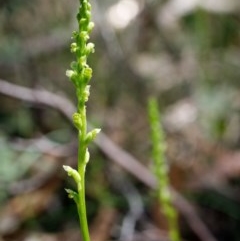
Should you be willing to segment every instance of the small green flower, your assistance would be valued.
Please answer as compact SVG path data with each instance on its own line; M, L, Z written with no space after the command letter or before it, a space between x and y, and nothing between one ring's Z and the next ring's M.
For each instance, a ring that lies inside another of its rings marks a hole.
M88 43L86 47L85 54L88 55L92 53L94 53L94 44L92 43Z
M67 70L66 72L66 76L70 79L72 80L74 77L75 75L76 77L76 72L72 70Z
M91 32L92 31L94 27L94 23L93 22L89 22L87 29L88 32Z
M81 77L83 81L83 82L87 84L91 78L92 76L92 69L87 66L85 68L84 66L82 73L81 72ZM90 88L88 86L87 90L88 88L88 92ZM88 100L87 98L86 102Z
M71 44L71 52L74 53L76 52L78 48L76 43L75 42Z

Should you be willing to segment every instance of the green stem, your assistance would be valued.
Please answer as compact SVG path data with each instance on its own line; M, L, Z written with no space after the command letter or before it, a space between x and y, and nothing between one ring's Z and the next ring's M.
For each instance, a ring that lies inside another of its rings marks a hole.
M86 209L85 194L85 174L86 164L84 160L87 151L87 147L85 143L85 140L87 132L86 108L86 106L85 105L81 107L79 107L78 112L82 117L82 125L79 134L79 144L78 151L79 149L78 158L78 171L80 175L81 179L81 181L78 185L78 205L77 203L78 209L78 213L80 222L80 226L82 234L83 240L86 241L90 241L90 237L88 228L87 215Z
M80 222L80 226L82 234L83 240L86 241L90 241L87 219L86 207L85 198L85 165L83 165L79 170L79 171L81 178L81 184L78 191L79 195L77 196L79 197L78 204L78 213Z

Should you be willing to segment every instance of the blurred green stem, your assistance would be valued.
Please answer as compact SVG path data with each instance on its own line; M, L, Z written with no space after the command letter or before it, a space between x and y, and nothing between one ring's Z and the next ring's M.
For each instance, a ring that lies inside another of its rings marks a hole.
M166 145L165 141L164 134L160 121L160 115L158 110L158 106L157 102L155 98L150 98L148 103L149 121L151 130L152 148L152 155L155 173L157 178L158 184L157 188L159 201L161 203L162 209L166 217L168 222L169 236L172 241L180 241L180 238L176 211L172 204L172 197L171 192L169 187L168 168L167 163L165 159L165 153Z

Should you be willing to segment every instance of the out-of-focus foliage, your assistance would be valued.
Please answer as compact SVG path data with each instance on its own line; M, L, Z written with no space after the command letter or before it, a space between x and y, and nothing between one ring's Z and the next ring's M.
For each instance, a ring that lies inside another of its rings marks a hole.
M103 132L117 144L136 157L143 164L147 166L150 161L149 129L146 113L146 102L150 94L157 97L163 119L167 142L167 159L170 164L170 178L173 186L182 194L190 193L187 197L198 209L200 217L218 240L239 240L238 230L232 227L239 227L239 190L240 102L240 5L238 0L182 0L148 1L125 0L103 1L92 0L94 21L96 25L91 37L96 45L96 53L89 59L94 72L88 109L91 123L102 127ZM4 241L13 240L79 240L78 226L73 205L68 201L63 192L63 188L70 185L60 171L63 162L73 166L76 159L76 134L72 125L58 110L36 103L30 103L2 95L0 81L0 124L1 132L0 155L0 197L1 201L0 220L0 237L4 235ZM77 2L73 0L9 0L0 2L0 79L36 90L43 88L75 102L75 91L64 75L72 59L69 49L71 32L76 28L75 19ZM93 151L93 161L87 169L87 197L90 223L98 241L126 239L150 241L165 236L158 231L165 228L161 215L157 215L159 208L154 202L146 187L138 180L131 177L125 178L122 171L102 151L95 147L91 147ZM182 237L189 241L197 239L182 216L180 222ZM105 231L99 231L100 224L105 224ZM137 204L145 209L132 210ZM152 234L148 236L144 230L148 230ZM131 226L125 224L132 219Z

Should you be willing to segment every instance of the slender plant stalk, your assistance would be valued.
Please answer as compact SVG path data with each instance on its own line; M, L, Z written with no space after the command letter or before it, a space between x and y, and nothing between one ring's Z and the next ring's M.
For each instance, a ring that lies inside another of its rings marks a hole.
M87 61L88 55L94 52L94 43L88 43L89 35L95 24L91 20L91 6L88 0L79 0L80 5L78 15L77 13L78 30L73 32L72 38L74 41L71 45L71 52L75 54L76 59L71 64L71 69L66 71L66 74L74 85L76 90L77 102L77 112L73 114L73 122L78 131L78 168L76 170L69 166L63 166L64 170L76 181L77 191L66 189L67 192L70 198L73 198L77 206L80 223L80 227L82 232L83 241L90 241L87 218L85 199L85 174L86 166L89 160L90 156L88 149L88 145L92 142L100 131L100 129L94 129L88 133L87 126L86 103L90 94L90 87L89 82L92 76L92 69L88 66Z
M158 197L162 207L162 209L166 217L168 222L169 236L172 241L180 241L180 238L176 211L172 203L172 199L171 192L169 186L168 170L168 166L165 157L165 153L166 145L165 141L164 134L160 121L160 115L158 110L158 106L157 102L155 98L150 98L148 105L149 119L151 131L152 146L152 156L154 165L154 169L158 182L158 187L157 189L158 193Z

